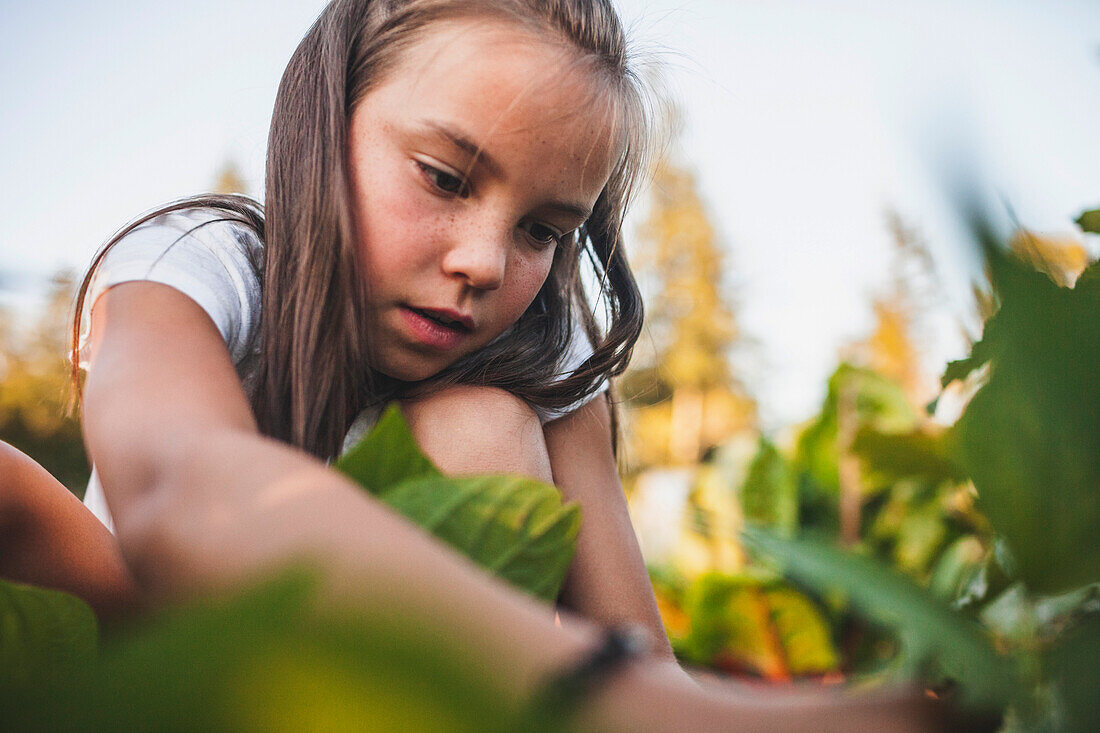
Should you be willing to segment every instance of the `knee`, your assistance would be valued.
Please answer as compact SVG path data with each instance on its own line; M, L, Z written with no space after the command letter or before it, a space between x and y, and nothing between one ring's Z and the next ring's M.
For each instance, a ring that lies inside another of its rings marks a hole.
M522 399L501 389L460 385L455 385L424 396L403 401L402 407L413 433L421 447L444 472L456 474L487 473L521 473L549 482L551 478L550 465L541 424L533 409Z
M36 470L45 472L33 460L17 449L0 440L0 523L5 523L26 511L31 500L36 479Z

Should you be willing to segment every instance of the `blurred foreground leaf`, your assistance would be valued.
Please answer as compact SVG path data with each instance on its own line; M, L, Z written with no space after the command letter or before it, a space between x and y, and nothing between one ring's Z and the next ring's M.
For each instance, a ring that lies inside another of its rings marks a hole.
M1080 277L1075 288L1063 288L998 248L982 229L992 281L1002 303L968 359L950 365L944 377L945 384L991 361L989 379L972 400L953 430L956 453L978 489L978 506L1009 543L1021 577L1033 592L1054 593L1100 580L1100 403L1100 316L1100 266L1094 263Z
M413 730L488 731L508 729L516 711L489 676L487 660L464 640L441 635L440 624L390 611L365 615L328 607L319 611L313 601L314 581L298 571L227 598L175 608L107 640L93 675L62 689L0 689L0 717L7 729L107 731L138 730L251 731L351 730Z
M369 434L336 461L335 467L351 477L389 506L437 536L492 573L551 603L556 599L573 556L580 525L580 508L574 504L563 504L560 492L554 487L531 478L510 475L446 477L420 451L398 407L392 405Z
M1100 615L1094 613L1089 619L1057 640L1048 653L1046 660L1049 675L1058 681L1058 689L1064 709L1063 729L1069 733L1082 733L1100 730L1100 677L1097 673L1097 661L1100 657Z
M19 687L25 685L51 684L84 673L94 659L97 645L98 629L95 617L88 605L76 597L67 593L0 580L0 687Z
M868 619L892 630L899 638L901 648L897 671L906 676L924 676L936 681L943 676L959 683L960 703L981 710L1002 710L1017 693L1017 680L1009 660L998 655L979 626L941 603L911 581L870 558L844 552L832 546L810 540L785 540L759 528L749 527L742 531L748 549L777 560L788 575L801 584L823 594L841 591L856 611Z
M1096 209L1083 212L1076 221L1076 222L1084 232L1100 233L1100 209Z

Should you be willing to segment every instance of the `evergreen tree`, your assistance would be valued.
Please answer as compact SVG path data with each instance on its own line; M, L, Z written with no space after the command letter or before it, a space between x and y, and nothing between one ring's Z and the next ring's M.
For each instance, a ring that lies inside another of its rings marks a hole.
M632 408L627 416L632 428L629 454L638 467L653 465L690 465L701 459L706 450L756 422L756 404L735 377L729 362L730 351L741 336L732 307L724 294L725 255L699 196L694 175L665 158L654 169L649 215L641 231L643 247L642 265L657 283L656 291L648 306L649 333L656 348L652 363L640 365L623 380L623 391Z

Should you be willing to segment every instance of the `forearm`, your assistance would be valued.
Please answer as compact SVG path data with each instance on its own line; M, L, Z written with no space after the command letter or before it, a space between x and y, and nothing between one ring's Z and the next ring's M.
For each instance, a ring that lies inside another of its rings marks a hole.
M135 513L119 518L120 538L141 583L157 599L166 600L232 588L292 562L310 561L321 573L323 601L353 605L367 612L406 613L436 621L459 639L471 639L500 665L501 678L516 686L516 694L528 693L548 671L562 667L597 638L583 622L566 631L555 627L550 607L512 590L396 514L339 475L293 449L255 435L218 435L176 480L149 493L146 505L131 507Z
M587 621L566 615L564 628L555 626L550 608L494 579L333 472L295 450L252 434L213 435L203 457L191 461L187 474L148 493L149 505L133 507L151 518L142 521L137 513L123 519L122 543L139 570L140 581L162 601L233 588L293 562L308 561L320 572L322 601L391 617L410 617L435 625L434 631L469 641L513 700L527 700L549 676L571 666L598 642L599 632ZM867 722L890 720L883 705L852 704L833 694L780 707L751 689L708 692L690 684L667 663L651 657L631 665L585 699L576 719L578 729L661 731L687 727L693 730L799 730L829 713L822 730L871 730Z
M583 520L575 557L561 597L565 604L586 617L606 625L628 622L642 625L651 632L658 657L673 664L674 657L658 612L646 569L631 524L611 447L610 416L605 399L599 397L575 412L547 425L545 432L554 481L567 499L581 504Z
M61 484L33 460L7 444L0 442L0 577L73 593L88 602L102 619L112 619L129 608L135 601L135 589L117 543L109 531Z

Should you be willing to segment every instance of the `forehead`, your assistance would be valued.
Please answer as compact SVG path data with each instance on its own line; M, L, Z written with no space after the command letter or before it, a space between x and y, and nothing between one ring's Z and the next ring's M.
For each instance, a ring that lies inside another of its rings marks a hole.
M494 19L439 22L428 28L401 56L359 104L397 123L437 122L460 129L497 158L539 158L545 163L569 164L605 180L617 155L619 137L615 101L597 75L569 44L538 36L514 23Z

